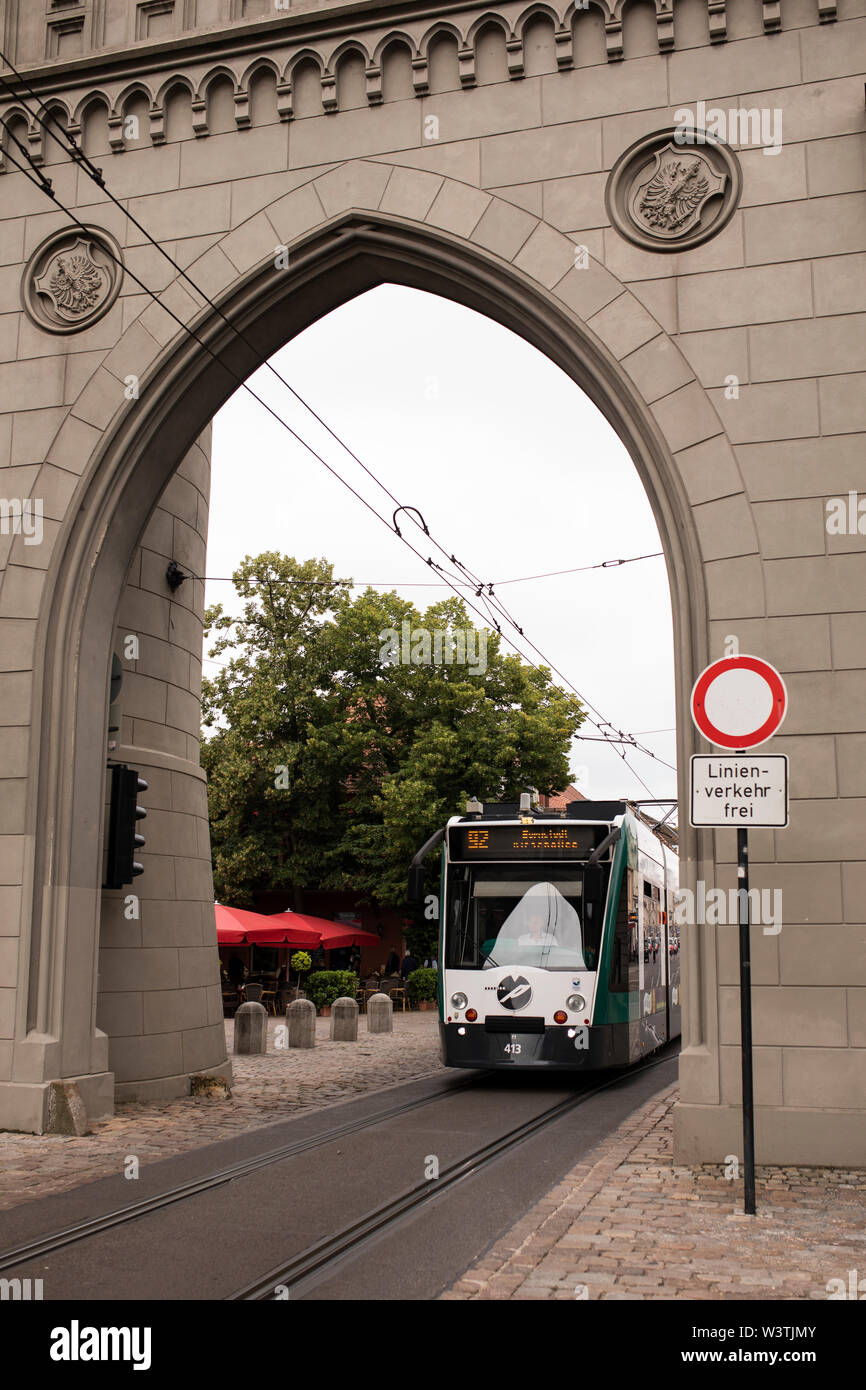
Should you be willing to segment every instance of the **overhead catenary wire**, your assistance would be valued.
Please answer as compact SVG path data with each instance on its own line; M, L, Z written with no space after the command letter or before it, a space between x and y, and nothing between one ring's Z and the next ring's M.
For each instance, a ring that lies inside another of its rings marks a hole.
M306 585L314 587L329 587L333 584L348 587L399 588L422 587L426 588L451 587L446 580L416 581L393 580L385 581L366 581L350 579L312 580L293 578L272 581L279 585ZM630 563L638 560L660 557L664 552L657 552L650 555L638 556L560 571L490 582L497 586L507 584L527 582ZM235 583L234 576L197 576L188 576L207 583ZM455 579L454 583L464 587L475 587L473 581Z
M244 343L255 352L255 346L161 245L151 235L132 213L119 201L107 186L101 173L45 103L41 103L48 119L40 111L36 111L36 119L62 149L61 141L49 126L49 121L58 129L75 158L106 195L159 252L167 262L220 317ZM396 505L393 526L398 536L402 536L396 521L397 512L406 511L414 525L420 527L442 554L448 556L448 550L430 534L425 522L410 514L417 509L404 506L381 480L277 369L269 359L262 365L274 376L381 489ZM476 596L481 598L498 631L499 627L493 613L498 612L523 636L523 629L498 598L493 596L492 585L487 584L488 594L483 594L484 582L451 553L450 561L458 566L477 587ZM0 55L17 79L38 103L41 98L0 49ZM11 83L0 73L0 81L11 91ZM579 696L590 708L594 708L584 697ZM441 568L427 557L434 568ZM22 103L30 116L34 114Z
M226 364L211 347L172 310L163 304L156 293L107 248L103 248L105 254L117 263L179 326L186 333L243 389L263 406L273 418L287 430L293 438L314 457L354 495L371 512L391 530L391 525L384 516L345 479L339 472L272 407L249 386L248 382ZM643 746L601 716L601 712L587 699L583 696L566 676L547 660L540 650L513 620L509 619L527 643L539 656L543 664L556 673L580 700L597 715L599 719L594 719L587 713L587 719L598 728L605 741L613 744L613 740L605 732L605 728L614 729L619 736L618 740L626 743L674 770L673 766ZM28 164L37 177L31 177L26 168L7 152L13 164L33 183L49 196L76 225L86 232L90 229L54 193L50 180L45 179L35 167L29 154L9 129L4 120L0 124L23 153ZM517 654L536 670L540 668L513 639L503 633L494 618L493 625ZM491 614L482 613L465 595L460 595L453 582L446 579L447 586L486 624ZM617 747L613 749L645 789L651 790ZM398 538L420 559L424 559L421 553L397 530ZM445 573L444 569L427 557L426 563ZM587 736L576 734L575 738L580 741ZM235 331L232 325L226 320L230 327Z
M159 252L167 262L220 317L233 332L248 346L255 352L255 347L241 330L237 328L191 277L150 234L147 230L121 202L107 188L101 173L65 128L58 122L54 113L49 110L46 104L41 103L51 122L60 132L64 140L71 150L74 158L82 164L88 174L133 224ZM614 727L604 720L599 709L580 692L563 672L553 665L541 650L526 635L523 628L507 610L498 598L493 596L493 583L486 584L488 592L484 593L485 583L451 553L450 560L460 568L469 578L472 584L477 585L476 596L482 600L495 629L501 633L501 629L494 615L498 611L529 644L531 648L552 671L556 673L594 714L598 716L598 721L590 719L603 734L605 726ZM292 386L269 361L264 364L272 373L327 431L328 433L395 503L396 507L392 525L399 538L404 539L395 519L400 511L405 511L414 524L418 525L441 553L447 555L448 551L432 536L421 514L414 508L399 504L395 496L373 472ZM8 61L0 49L0 54L18 80L28 91L35 101L40 102L39 96L18 70ZM50 128L48 122L40 112L36 112L36 118L42 126L63 149L62 143ZM281 420L285 427L327 467L329 466L316 451L297 435L286 422ZM361 497L336 470L330 469L349 489L357 497ZM441 573L446 574L444 568L428 557L426 562ZM58 201L52 191L49 183L46 191L44 186L46 182L40 174L43 190L48 192L55 202ZM0 79L8 89L12 90L11 83L0 74ZM624 561L602 562L601 567L624 563ZM650 749L640 749L651 757L657 757ZM33 161L25 150L25 156L32 166ZM29 115L34 115L24 102L23 104ZM635 739L631 738L634 747L639 747ZM371 510L375 511L366 500L362 499ZM158 297L148 290L159 303ZM413 516L411 512L416 512L418 516ZM470 604L474 612L479 612ZM664 764L673 770L672 765ZM456 582L457 576L451 576Z
M48 119L57 129L72 152L73 156L119 209L160 253L167 262L218 315L235 334L240 339L255 352L256 348L247 337L206 294L192 278L151 235L146 229L106 186L100 170L96 168L83 150L33 89L23 76L0 50L0 55L16 78L47 113L48 121L38 110L35 117L42 126L63 149L63 144L49 127ZM507 620L524 639L540 658L581 700L587 709L592 711L598 718L589 720L603 733L605 727L616 727L603 718L599 709L583 695L562 671L554 665L536 645L526 635L523 628L493 593L493 584L486 584L451 553L450 560L460 568L468 577L472 585L477 585L476 596L481 598L496 631L501 633L501 629L493 613L497 612ZM404 539L396 521L397 514L402 511L406 512L412 522L419 527L441 553L447 555L448 551L431 534L423 518L417 509L400 504L395 496L367 466L350 447L327 423L291 385L274 366L269 360L264 365L290 392L326 430L329 434L388 496L396 504L392 526L399 538ZM333 473L337 476L356 497L361 497L344 478L327 464L316 451L297 435L281 417L277 417L293 435L298 440ZM648 756L655 758L675 772L675 768L650 750L637 744L633 736L629 735L628 739L633 745ZM445 574L444 568L428 557L426 562L439 572ZM603 561L599 567L606 567L626 563L626 561ZM0 73L0 80L11 91L13 90L10 81ZM32 118L33 114L24 101L22 104ZM371 511L375 511L366 500L362 499ZM158 297L148 290L152 297L159 303ZM29 154L25 151L28 162L32 164ZM478 613L477 609L470 604L474 612ZM617 730L618 734L623 735L623 730ZM487 586L488 594L482 593ZM413 516L411 512L416 512L418 516ZM57 201L52 192L51 196ZM251 390L250 394L255 395Z
M226 364L214 350L172 310L162 303L158 295L105 246L102 250L171 317L231 378L266 410L304 448L334 476L374 515L392 531L391 523L361 494L306 440L236 372ZM619 736L618 742L624 742L675 771L674 767L603 718L600 711L580 693L570 680L551 663L516 623L509 619L532 649L540 656L542 663L557 674L579 699L599 717L594 720L588 713L587 718L613 747L613 741L605 732L605 728L614 729ZM0 124L22 152L35 177L7 150L7 154L14 166L42 191L83 231L89 231L87 225L61 201L53 190L50 180L44 178L34 165L31 157L14 135L4 121L0 119ZM537 671L538 666L513 639L503 633L494 618L493 625L518 655ZM483 613L465 596L460 594L453 582L446 579L447 586L486 624L491 615ZM618 748L613 749L645 789L652 794L650 789ZM410 541L398 531L398 537L420 560L425 558ZM443 569L428 557L425 562L437 569ZM587 736L576 734L574 739L581 740Z
M291 436L335 477L380 521L388 527L420 559L446 577L444 582L485 623L492 617L493 625L499 633L505 637L511 647L533 668L538 669L537 665L519 646L513 639L507 637L502 631L493 613L497 611L515 628L545 665L559 677L597 718L586 716L599 730L605 741L614 742L605 732L606 728L615 729L621 741L629 744L639 751L674 770L673 766L648 749L639 745L635 739L603 718L600 710L579 691L564 673L559 670L531 640L513 617L498 600L494 599L496 606L490 601L493 597L493 584L484 582L453 555L449 556L451 562L468 576L468 587L477 585L476 598L481 598L488 612L483 614L467 597L459 594L455 585L463 583L457 575L449 580L446 569L428 556L425 561L423 556L402 533L396 523L396 512L394 521L390 522L360 493L305 439L236 372L226 364L210 346L174 312L162 303L158 295L106 248L102 248L105 254L117 263L131 279L143 289L195 342L207 352L209 356L280 424L289 432ZM106 187L104 179L73 138L57 121L53 114L49 113L50 118L72 151L73 156L113 202L163 256L167 261L191 286L194 290L218 315L234 334L255 352L255 346L246 336L200 288L192 279L154 239L141 224ZM326 430L331 437L355 460L368 476L376 482L398 506L398 511L406 511L415 525L419 526L441 553L448 555L448 550L432 537L424 520L417 521L409 509L400 504L390 491L349 447L269 362L265 364L291 393ZM14 166L18 169L59 207L81 230L88 231L88 227L62 202L54 191L50 180L45 177L35 164L31 156L4 121L0 121L7 134L22 152L34 178L13 156L9 156ZM0 50L0 55L37 102L41 99ZM53 133L40 112L35 117L62 147L61 141ZM614 749L645 788L649 790L618 748ZM0 74L0 81L11 91L11 85L6 77ZM618 561L584 568L608 567L609 564L626 562ZM22 102L23 107L32 118L34 113ZM575 735L579 739L587 736ZM489 593L483 592L486 587Z

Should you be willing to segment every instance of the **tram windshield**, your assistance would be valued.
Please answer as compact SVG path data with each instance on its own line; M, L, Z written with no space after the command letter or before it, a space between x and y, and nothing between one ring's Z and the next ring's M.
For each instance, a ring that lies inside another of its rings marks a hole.
M451 866L447 922L446 963L453 969L487 969L502 966L536 967L551 970L592 970L596 965L601 928L601 872L589 874L590 882L585 885L582 865L546 863L534 865Z

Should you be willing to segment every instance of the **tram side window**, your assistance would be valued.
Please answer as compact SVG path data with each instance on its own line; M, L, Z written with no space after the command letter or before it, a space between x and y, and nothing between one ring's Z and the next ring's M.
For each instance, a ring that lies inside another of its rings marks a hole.
M588 969L597 969L599 960L604 909L610 871L609 864L597 864L585 870L583 890L583 953Z
M449 887L449 903L447 920L446 963L451 968L477 968L480 963L478 950L477 925L469 891L469 869L458 867L451 872Z
M643 919L645 928L655 928L660 924L661 916L661 901L659 887L643 879L643 903L644 915Z
M680 945L680 933L679 926L675 919L676 913L676 901L673 893L669 893L667 900L667 910L666 914L668 949L669 955L675 955L679 953Z
M624 992L637 989L637 976L631 981L632 967L637 965L637 896L633 870L627 870L622 884L614 930L609 987L610 992Z
M643 879L643 957L645 963L655 963L662 945L661 932L662 915L660 887Z

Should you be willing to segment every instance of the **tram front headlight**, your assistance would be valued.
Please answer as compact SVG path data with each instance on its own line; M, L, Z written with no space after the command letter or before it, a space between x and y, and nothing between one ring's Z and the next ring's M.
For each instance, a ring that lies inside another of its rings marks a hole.
M450 1000L452 1007L456 1010L461 1010L466 1007L468 1000L466 994L461 992L457 992L452 995Z
M586 1002L582 996L578 994L573 994L567 998L566 1003L568 1009L574 1012L583 1012L586 1006Z

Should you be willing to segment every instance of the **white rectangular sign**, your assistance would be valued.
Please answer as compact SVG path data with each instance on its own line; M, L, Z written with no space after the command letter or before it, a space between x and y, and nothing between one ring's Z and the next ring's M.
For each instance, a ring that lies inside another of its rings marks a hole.
M788 823L788 759L786 755L767 755L755 750L751 753L712 755L696 755L691 758L690 824L696 827L785 827Z

